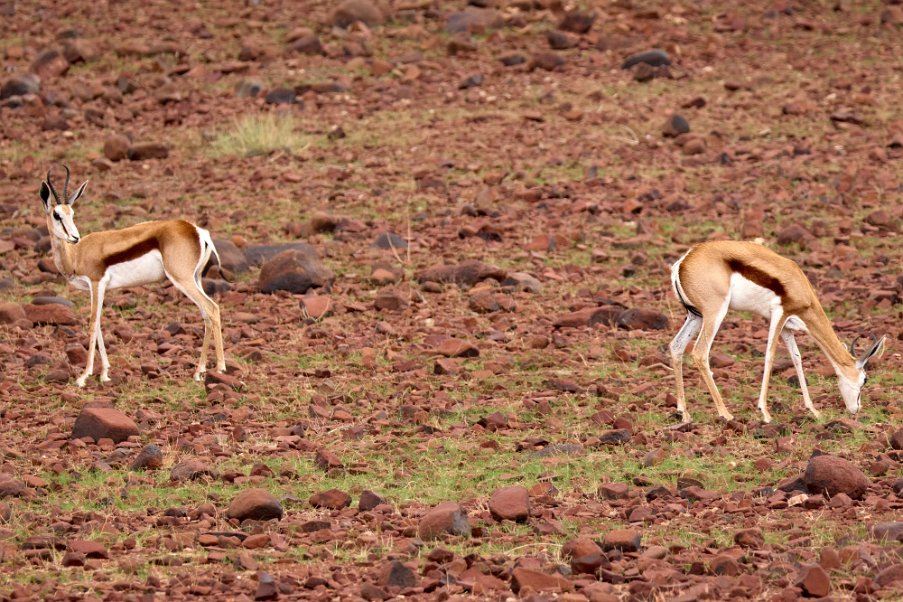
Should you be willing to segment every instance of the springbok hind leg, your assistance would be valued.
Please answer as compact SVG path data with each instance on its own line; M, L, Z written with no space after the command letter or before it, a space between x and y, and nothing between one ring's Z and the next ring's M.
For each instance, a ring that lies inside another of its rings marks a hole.
M686 407L686 400L683 376L683 357L688 343L698 335L702 325L702 318L692 313L688 313L687 319L669 346L677 393L677 409L681 416L682 422L689 423L691 419Z
M765 354L763 379L758 403L758 407L761 412L764 423L771 423L771 416L767 408L767 398L768 388L778 341L778 335L782 332L785 323L787 319L781 309L777 309L772 312L766 351Z
M725 298L719 311L714 315L704 312L702 328L692 351L692 355L701 374L704 382L714 401L719 416L726 420L732 420L733 416L728 410L714 381L713 374L710 367L710 351L715 337L721 326L730 304L730 294Z

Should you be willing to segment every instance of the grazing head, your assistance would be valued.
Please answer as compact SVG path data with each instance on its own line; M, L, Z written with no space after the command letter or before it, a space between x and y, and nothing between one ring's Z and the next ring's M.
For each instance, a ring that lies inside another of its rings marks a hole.
M83 193L87 185L87 181L81 184L71 196L68 195L68 188L70 177L70 172L68 167L64 165L66 176L62 198L53 184L51 177L52 168L48 172L46 180L41 183L40 195L47 218L49 234L57 238L75 244L79 242L80 236L77 228L74 223L74 213L72 206Z
M875 339L872 343L855 362L855 367L846 374L840 373L839 378L839 383L841 394L844 400L846 408L851 414L857 414L861 407L861 395L862 389L867 379L865 368L869 361L874 357L879 357L884 353L886 342L886 335L879 339ZM855 358L855 341L850 344L850 354Z

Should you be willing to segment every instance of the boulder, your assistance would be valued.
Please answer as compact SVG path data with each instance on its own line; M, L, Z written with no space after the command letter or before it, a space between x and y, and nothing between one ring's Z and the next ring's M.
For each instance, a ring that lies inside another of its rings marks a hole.
M132 145L128 150L128 159L132 161L142 161L152 159L163 159L169 157L169 148L163 143L148 142Z
M639 550L641 545L641 534L638 530L632 529L617 529L607 533L603 539L601 548L605 551L616 549L625 552L635 552Z
M217 474L216 470L211 466L199 459L195 458L190 458L180 462L173 467L170 474L170 480L174 482L197 480L206 477L216 478Z
M31 304L27 304L22 306L27 318L35 324L46 325L74 325L80 323L74 311L69 307L58 304L39 305Z
M294 249L281 252L263 265L261 269L258 281L258 288L265 293L272 293L278 290L287 291L293 293L305 293L311 288L328 286L334 279L334 273L323 265L315 253Z
M249 269L249 263L247 258L242 250L229 239L212 239L220 260L220 266L224 269L236 274L247 272Z
M0 304L0 324L11 324L20 320L24 320L28 319L24 309L19 303L5 302Z
M844 493L853 499L861 499L869 485L869 479L856 465L849 461L832 455L824 454L810 458L802 480L811 494L824 494L832 497L840 493Z
M131 143L129 139L123 135L113 135L105 139L103 146L103 153L105 157L111 161L121 161L128 158L128 154Z
M512 571L511 586L512 591L517 593L524 589L529 589L535 592L568 592L573 591L574 585L571 581L559 574L548 574L538 571L521 567L517 567Z

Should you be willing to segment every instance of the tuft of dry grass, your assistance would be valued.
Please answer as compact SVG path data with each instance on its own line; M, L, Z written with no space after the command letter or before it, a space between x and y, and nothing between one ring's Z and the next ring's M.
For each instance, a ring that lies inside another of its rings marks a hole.
M306 148L310 143L309 137L297 131L297 121L293 116L285 114L268 113L257 115L252 115L233 120L229 128L217 133L210 148L212 154L216 156L240 156L244 157L266 155L279 151L294 152Z

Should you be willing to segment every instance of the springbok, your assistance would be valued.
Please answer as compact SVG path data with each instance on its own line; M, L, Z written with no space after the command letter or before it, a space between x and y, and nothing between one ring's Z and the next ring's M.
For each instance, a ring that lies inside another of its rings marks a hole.
M40 188L40 195L46 216L54 263L61 274L76 288L90 291L91 304L89 349L85 370L75 383L83 388L94 367L95 347L99 350L102 366L100 382L109 381L109 363L101 330L101 313L106 290L156 283L168 278L172 284L199 307L204 321L205 331L198 365L193 377L199 381L206 370L207 352L212 332L215 347L218 371L226 371L219 306L204 292L200 279L202 271L212 254L219 258L208 231L184 220L150 221L117 230L97 232L81 237L74 223L73 205L83 194L88 182L81 184L72 195L68 195L70 172L65 164L66 176L62 199L53 185L50 170Z
M854 415L861 407L861 391L866 380L865 367L871 358L884 353L886 336L876 340L858 359L853 357L855 340L849 349L840 342L811 285L801 268L794 262L757 243L732 241L712 241L695 245L672 266L671 279L675 293L688 312L687 319L669 346L676 380L678 410L684 422L689 422L682 373L682 358L689 341L696 338L692 355L721 417L728 420L732 419L715 384L709 364L709 356L713 340L730 308L760 314L770 320L764 371L758 405L765 423L772 421L767 406L768 387L779 335L788 349L799 380L805 407L819 418L808 392L800 355L793 332L802 331L810 334L830 361L839 379L840 391L848 411Z

